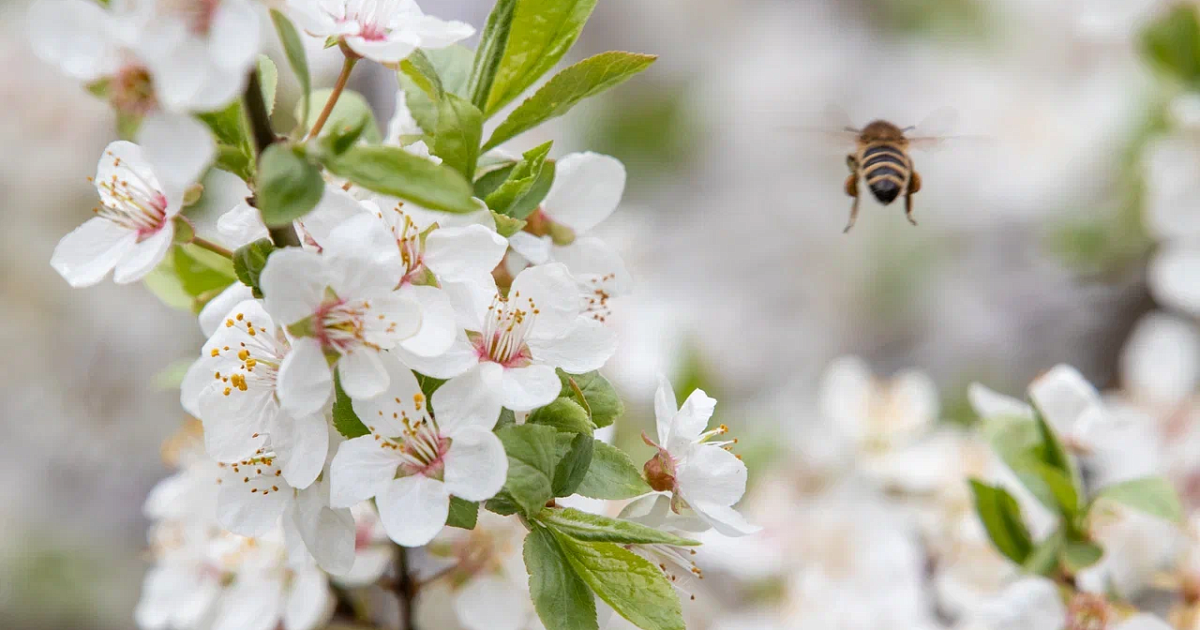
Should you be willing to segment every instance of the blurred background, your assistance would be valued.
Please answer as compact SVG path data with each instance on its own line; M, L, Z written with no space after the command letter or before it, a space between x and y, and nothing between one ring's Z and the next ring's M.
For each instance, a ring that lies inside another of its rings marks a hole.
M968 423L967 385L976 380L1013 396L1054 363L1072 363L1101 389L1119 388L1128 338L1144 315L1169 307L1191 340L1187 295L1153 282L1158 257L1196 208L1200 162L1191 144L1200 116L1177 77L1155 71L1142 32L1171 6L1144 0L601 0L572 57L614 49L660 54L650 71L509 147L519 151L553 137L554 157L589 149L624 160L630 175L624 203L597 233L620 248L638 284L634 294L612 303L622 347L605 371L628 402L616 439L640 455L639 431L647 425L656 373L670 374L681 398L698 385L720 400L719 419L732 426L751 469L751 500L779 481L800 478L790 447L812 462L828 454L819 435L821 377L835 357L857 354L881 378L912 367L929 375L937 390L936 420ZM192 315L167 308L138 284L73 291L48 265L52 248L97 202L87 178L115 129L109 107L32 56L23 0L9 0L0 7L0 103L0 185L4 191L0 289L0 435L0 628L129 629L147 560L142 500L167 470L158 451L184 418L171 378L204 341ZM855 230L842 235L851 202L843 193L846 147L795 129L823 125L821 112L831 103L844 109L858 126L880 117L909 126L944 105L958 110L957 133L987 135L991 140L913 156L925 186L916 199L917 228L905 222L901 203L884 208L867 196ZM350 87L366 95L381 121L391 116L395 79L380 66L356 73ZM422 5L428 12L482 26L491 5L485 0L440 0ZM733 573L743 602L771 604L787 597L787 583ZM321 85L331 84L339 59L312 41ZM896 515L872 502L850 503L883 522ZM1186 361L1194 349L1169 343L1162 353ZM809 627L875 627L826 619ZM798 507L819 512L838 495ZM281 83L281 100L295 100L296 86ZM811 532L838 525L793 521ZM718 557L711 580L723 580Z

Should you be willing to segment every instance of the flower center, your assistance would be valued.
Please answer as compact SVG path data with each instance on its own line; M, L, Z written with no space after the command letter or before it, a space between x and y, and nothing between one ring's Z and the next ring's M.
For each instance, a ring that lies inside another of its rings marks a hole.
M470 335L481 360L493 361L507 367L521 367L529 364L531 360L527 339L532 329L536 317L540 312L533 300L525 299L522 308L520 294L516 292L511 299L497 295L485 316L484 329L478 334Z
M602 323L606 321L612 312L608 302L612 295L609 285L615 278L614 272L603 275L595 275L582 282L584 290L584 314Z
M323 347L343 354L359 345L370 345L365 338L365 322L370 304L364 300L343 300L336 297L331 290L327 289L327 299L318 309L314 316L315 334Z
M335 20L344 23L348 22L357 23L360 29L358 35L366 40L380 41L386 39L391 30L391 24L399 6L398 0L349 0L345 3L341 16L331 13Z
M185 22L193 33L197 35L206 35L210 30L217 10L221 0L159 0L159 7L163 13L176 17Z
M1068 604L1066 630L1105 630L1112 615L1108 604L1102 596L1086 593L1077 593Z
M110 99L115 109L120 112L142 116L148 114L157 108L152 76L147 68L138 64L125 64L111 80L111 95Z
M397 471L397 476L421 475L440 480L444 477L445 457L451 444L451 439L441 435L434 422L424 415L415 420L404 414L399 419L403 427L402 435L384 441L383 446L395 449L400 456L401 462Z
M281 478L282 470L276 464L274 455L266 453L264 449L260 449L254 457L231 464L218 464L225 473L224 477L218 480L219 484L229 483L242 484L248 488L251 494L265 497L287 488Z
M393 209L394 215L387 217L381 212L377 216L387 224L394 237L401 260L405 267L405 271L397 286L407 284L424 284L426 279L427 271L423 263L423 239L419 228L412 218L401 210L403 203L399 203Z
M226 353L235 353L240 363L231 373L214 372L214 378L225 383L224 395L229 396L239 391L244 392L251 390L274 392L279 368L284 358L291 346L282 335L272 336L261 328L256 328L250 319L242 313L238 313L224 322L226 327L241 330L249 340L240 342L236 347L227 345L220 348L214 348L210 354L214 358Z
M96 181L96 185L103 195L103 205L92 210L99 216L139 234L139 241L144 240L157 232L165 225L167 202L165 195L152 184L141 177L135 169L123 169L130 179L121 179L115 172L109 179ZM121 168L122 160L109 151L108 157L112 159L115 168Z

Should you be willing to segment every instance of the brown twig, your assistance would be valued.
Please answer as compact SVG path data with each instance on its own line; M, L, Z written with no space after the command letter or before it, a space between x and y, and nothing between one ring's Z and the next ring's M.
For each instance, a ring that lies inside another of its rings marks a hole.
M272 144L278 142L279 138L272 129L270 118L258 78L257 71L251 71L244 97L245 107L258 156L261 157L262 153ZM289 225L269 228L270 238L277 247L296 246L300 244L293 228ZM253 205L253 198L247 200Z
M417 590L417 584L411 575L407 555L407 549L397 544L395 567L396 577L394 586L396 595L400 605L401 630L416 630L415 619L415 602Z
M338 101L347 83L352 70L359 57L352 55L346 55L341 72L323 109L307 135L306 140L310 140L318 136Z

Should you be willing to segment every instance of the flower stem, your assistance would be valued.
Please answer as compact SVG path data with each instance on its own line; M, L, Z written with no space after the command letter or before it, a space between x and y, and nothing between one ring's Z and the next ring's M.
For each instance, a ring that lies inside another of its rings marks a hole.
M196 237L192 239L192 244L230 259L233 257L233 252L228 249L217 244L202 238Z
M257 151L260 155L270 144L275 143L278 139L271 126L270 118L265 101L263 97L257 71L251 71L244 97L247 112Z
M394 583L395 593L400 605L401 630L417 630L415 623L415 601L417 586L411 575L407 555L407 548L397 545L395 566L396 578Z
M324 107L307 136L305 140L310 140L318 136L330 116L348 81L351 72L357 61L358 57L347 55L344 60L343 66L340 74Z

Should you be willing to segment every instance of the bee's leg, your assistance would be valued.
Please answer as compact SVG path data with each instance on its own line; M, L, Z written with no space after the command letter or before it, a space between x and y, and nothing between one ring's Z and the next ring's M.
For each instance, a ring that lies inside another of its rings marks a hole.
M852 206L849 221L843 231L844 233L849 232L854 225L858 214L860 197L859 196L859 177L856 168L847 178L844 185L846 194L853 198Z
M912 216L913 206L912 198L915 193L920 191L921 187L921 179L919 175L916 171L912 171L905 198L906 210L906 217L911 224L915 226L918 224Z

